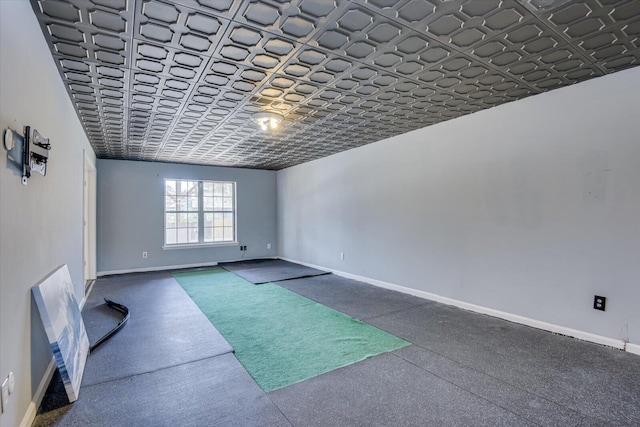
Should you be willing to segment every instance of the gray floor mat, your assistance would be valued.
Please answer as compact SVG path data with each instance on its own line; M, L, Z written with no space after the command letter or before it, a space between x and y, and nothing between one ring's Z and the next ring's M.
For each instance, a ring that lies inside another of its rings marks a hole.
M291 264L288 262L283 260L272 258L265 259L255 259L238 261L230 262L224 262L218 263L218 266L227 270L228 271L235 271L253 269L251 268L271 267L284 265Z
M292 279L329 274L328 272L285 261L281 260L272 260L269 262L264 262L258 268L253 265L248 265L244 267L226 264L221 264L220 267L230 271L248 281L255 284L259 284Z
M83 386L78 399L75 403L37 417L33 427L44 427L52 424L64 426L204 426L224 425L235 426L291 426L286 419L253 380L231 353L143 374L89 386Z
M405 309L420 305L433 303L427 300L406 294L373 286L365 283L345 278L332 274L276 282L278 285L297 293L303 296L358 319L362 320Z
M530 426L534 425L505 409L460 388L392 354L387 353L366 360L269 393L271 400L282 410L293 425L306 426L393 426L397 425L414 426Z
M433 303L370 319L367 322L459 364L578 412L593 419L620 425L640 425L640 358L632 354L491 317L440 304ZM418 365L423 363L417 355L408 351L402 355Z
M394 353L409 362L441 378L520 416L539 425L552 426L576 426L584 419L583 415L566 407L539 396L467 367L415 345L394 351Z
M105 297L128 307L130 311L130 320L119 332L88 356L83 377L83 386L99 383L159 369L234 351L169 273L149 275L131 275L100 279L95 285L83 310L83 318L89 339L92 344L120 321L119 315L102 304Z

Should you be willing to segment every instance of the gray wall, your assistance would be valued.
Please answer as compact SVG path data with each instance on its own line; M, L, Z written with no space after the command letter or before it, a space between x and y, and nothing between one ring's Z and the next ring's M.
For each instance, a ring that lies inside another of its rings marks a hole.
M98 274L125 270L148 269L240 259L241 253L238 246L227 246L163 250L164 240L164 178L237 181L237 230L239 244L249 246L245 258L275 256L277 252L276 217L276 173L271 171L188 165L110 160L99 160L97 183L97 256ZM142 259L142 251L148 252L148 259ZM266 249L269 242L272 249Z
M640 67L487 110L278 172L278 211L279 255L289 258L591 333L640 344L640 121L638 115L640 92ZM591 309L594 293L609 297L606 313ZM339 252L345 252L344 262L339 259Z
M13 427L19 425L29 406L33 393L42 379L52 355L37 310L31 300L31 287L61 264L68 264L78 300L84 295L82 259L83 253L82 205L83 201L83 149L94 162L95 158L72 106L28 1L0 1L0 130L10 127L21 132L25 125L31 125L51 140L52 147L46 177L35 173L25 187L21 183L21 174L8 165L4 148L0 150L0 382L11 370L16 376L16 388L0 420L1 427Z

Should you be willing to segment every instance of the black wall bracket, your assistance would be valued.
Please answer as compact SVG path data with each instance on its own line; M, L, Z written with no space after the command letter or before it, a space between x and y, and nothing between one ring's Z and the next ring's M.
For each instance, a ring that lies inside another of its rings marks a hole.
M32 132L30 126L25 126L24 136L9 128L5 129L4 136L4 144L9 162L15 166L22 174L22 184L27 185L27 181L31 176L32 172L38 172L45 176L47 163L51 146L48 138L46 138L35 129Z

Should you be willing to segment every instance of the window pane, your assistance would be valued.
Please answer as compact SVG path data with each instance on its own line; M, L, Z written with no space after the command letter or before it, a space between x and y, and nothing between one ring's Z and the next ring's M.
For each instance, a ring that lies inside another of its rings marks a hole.
M176 210L176 200L175 196L166 196L165 199L165 210L169 210L174 211Z
M196 181L188 181L188 191L187 189L188 195L197 197L198 195L198 182Z
M167 213L165 219L166 220L165 225L166 228L176 228L176 214L174 213Z
M219 242L219 241L223 241L223 228L214 228L214 241Z
M204 216L204 227L212 227L213 225L213 214L211 213L205 213Z
M225 224L223 224L224 214L220 213L214 213L214 227L221 227Z
M214 183L214 195L219 195L221 196L223 184L221 183Z
M213 240L213 228L208 227L210 228L204 228L204 241L207 242L212 242Z
M184 213L179 213L178 216L178 227L184 228L188 227L188 215L190 214Z
M188 181L177 181L178 187L178 195L186 195L188 191L188 185L189 185Z
M224 213L224 226L226 227L231 226L232 228L233 224L233 213Z
M233 194L233 184L231 183L225 183L223 186L223 195L226 196L232 196Z
M188 216L188 226L191 227L195 227L197 230L198 224L198 214L196 213L189 213Z
M172 181L165 181L165 194L170 195L175 195L176 193L176 181L170 180Z
M223 197L214 197L214 202L213 206L214 210L222 210L223 205L222 198Z
M203 197L203 203L204 205L203 210L205 211L209 211L213 210L213 197Z
M188 243L188 229L186 228L180 228L178 229L177 230L177 243L179 244Z
M197 243L198 241L198 229L196 228L189 228L188 231L188 237L189 243Z
M198 200L197 196L193 197L194 196L189 196L188 201L188 210L191 211L198 211Z
M229 227L225 227L223 228L224 232L224 241L232 241L233 239L233 228Z
M223 200L223 210L227 211L231 211L233 208L232 198L230 197L224 197Z
M213 196L213 183L209 181L205 181L203 184L203 195L209 197L209 196Z
M165 231L165 243L168 244L175 244L176 242L176 233L177 233L176 229L169 229Z
M177 210L182 211L186 211L187 209L187 197L185 196L177 196Z

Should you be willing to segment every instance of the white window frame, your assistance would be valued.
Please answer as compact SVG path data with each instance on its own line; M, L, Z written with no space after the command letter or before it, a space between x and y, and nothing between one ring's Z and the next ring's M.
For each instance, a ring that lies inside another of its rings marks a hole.
M229 246L234 246L238 245L237 236L238 231L237 216L237 182L233 181L208 180L196 179L171 178L164 179L163 194L163 243L163 249L167 250L176 249ZM166 197L167 199L167 181L184 182L189 181L198 183L198 208L197 212L191 210L191 213L197 213L198 217L198 242L180 243L167 243L167 213L180 213L189 211L179 211L176 204L176 211L167 210ZM204 183L219 184L232 184L233 192L232 191L233 205L232 209L233 219L233 237L231 241L204 242L204 213L228 213L228 211L204 210L204 193L203 189Z

